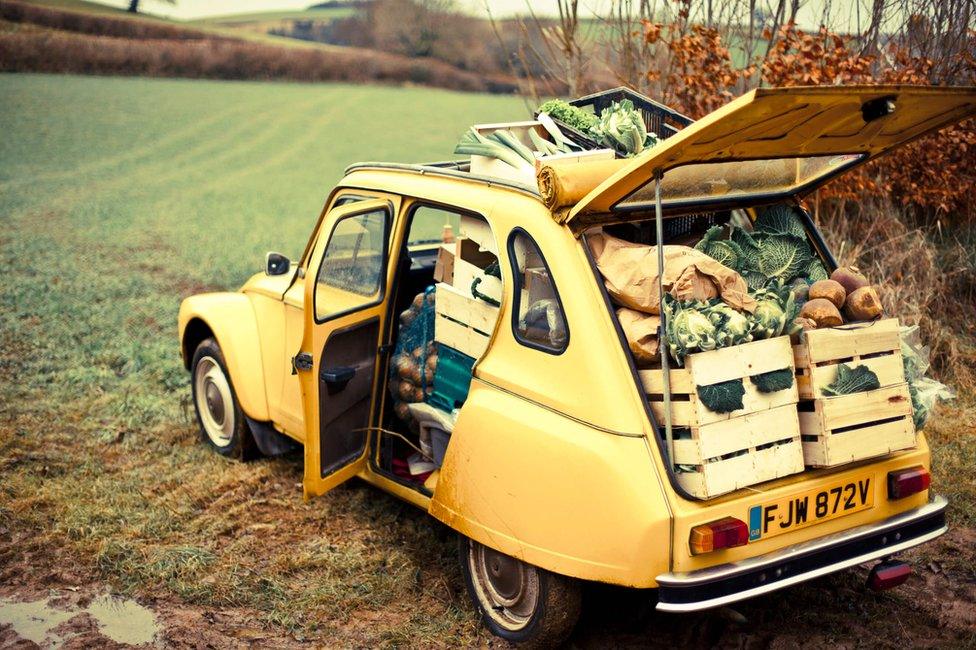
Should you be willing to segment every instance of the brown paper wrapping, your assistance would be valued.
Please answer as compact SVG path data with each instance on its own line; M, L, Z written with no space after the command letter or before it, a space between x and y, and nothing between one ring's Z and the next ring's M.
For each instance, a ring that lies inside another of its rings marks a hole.
M587 237L597 265L604 279L607 290L618 304L648 314L660 314L660 297L658 289L657 247L633 243L601 233ZM684 246L664 245L665 268L663 282L665 291L679 300L706 300L718 297L734 308L752 313L756 307L756 300L748 295L748 286L740 275L702 252Z
M642 365L649 365L657 358L659 350L658 331L661 321L660 317L656 315L651 315L624 307L617 309L617 316L632 354L637 364Z
M542 165L537 172L537 181L543 201L550 210L573 206L593 190L598 185L632 161L628 159L612 159L593 161L555 161Z

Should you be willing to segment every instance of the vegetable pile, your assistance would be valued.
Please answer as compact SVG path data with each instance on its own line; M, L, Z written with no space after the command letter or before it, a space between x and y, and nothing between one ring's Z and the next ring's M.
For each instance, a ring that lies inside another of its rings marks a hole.
M712 226L695 247L736 271L745 279L751 292L758 296L772 289L777 292L784 286L788 286L800 311L789 318L788 334L804 329L839 326L845 323L871 320L881 317L883 310L878 292L856 267L840 267L828 276L826 269L809 244L803 224L793 209L782 204L760 211L751 232L732 224L727 232L723 226Z
M435 290L431 288L426 292L418 294L409 307L400 316L400 332L390 366L391 378L389 385L390 391L394 399L394 411L397 417L406 422L415 433L419 430L407 404L426 401L433 390L433 384L438 360L437 345L433 340L434 332L434 316Z
M599 116L584 111L561 100L550 100L540 105L537 111L541 121L543 114L577 130L607 148L611 148L628 157L636 155L657 144L659 140L656 134L647 132L643 117L636 109L632 101L626 99L612 104L601 112Z

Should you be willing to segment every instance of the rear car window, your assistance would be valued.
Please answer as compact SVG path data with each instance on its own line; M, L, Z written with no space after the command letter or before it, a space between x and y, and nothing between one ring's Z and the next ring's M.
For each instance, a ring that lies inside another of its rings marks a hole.
M568 345L569 332L559 295L547 264L537 244L526 231L517 228L512 234L509 241L509 252L515 284L515 295L513 313L513 329L516 338L522 345L555 354L562 353Z

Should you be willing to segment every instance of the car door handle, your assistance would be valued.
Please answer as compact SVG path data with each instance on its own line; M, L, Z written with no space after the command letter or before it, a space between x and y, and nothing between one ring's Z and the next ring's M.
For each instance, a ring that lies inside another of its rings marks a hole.
M323 368L320 374L320 378L324 381L329 384L339 385L343 386L349 382L356 375L356 370L354 367L340 366L339 367Z

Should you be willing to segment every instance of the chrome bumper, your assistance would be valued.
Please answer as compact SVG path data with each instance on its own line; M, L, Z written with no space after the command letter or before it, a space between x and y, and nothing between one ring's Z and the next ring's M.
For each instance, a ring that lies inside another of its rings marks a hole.
M861 563L888 556L936 538L947 531L944 510L948 502L942 497L934 495L926 505L879 522L858 527L792 546L761 556L691 572L662 574L657 577L659 588L657 610L673 612L695 611L725 605L848 568Z

